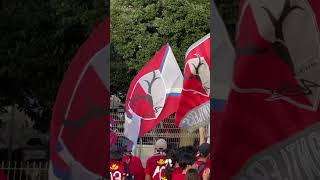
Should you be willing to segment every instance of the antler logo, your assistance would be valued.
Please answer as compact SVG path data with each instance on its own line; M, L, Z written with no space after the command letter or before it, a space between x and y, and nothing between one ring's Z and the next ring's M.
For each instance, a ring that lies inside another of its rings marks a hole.
M294 10L303 10L302 8L296 5L291 6L290 0L286 0L282 11L279 18L277 19L269 9L265 7L263 7L267 14L274 27L276 41L272 42L272 47L278 55L283 62L288 66L292 73L295 73L295 69L294 64L291 57L284 38L283 29L283 24L290 13L293 13Z
M285 65L288 71L294 79L289 77L283 78L283 72L279 70L282 74L276 79L272 80L274 84L268 83L269 88L261 87L261 82L255 82L257 86L250 88L246 85L246 88L241 88L239 83L234 85L234 90L243 93L263 93L272 95L265 100L273 101L281 99L293 104L301 108L315 111L318 107L320 96L320 77L319 79L320 68L319 31L316 16L308 1L292 0L280 0L274 1L258 0L256 1L250 1L244 9L242 15L247 17L246 22L250 27L253 34L256 28L260 37L254 37L250 39L251 43L248 43L248 39L244 40L245 42L237 51L238 57L245 56L251 56L263 55L269 59L269 64L280 66ZM263 70L253 75L255 80L261 77L260 81L267 81L262 79L266 77ZM250 24L248 14L252 9L252 15L255 22ZM240 26L244 23L241 19ZM270 43L267 46L265 42Z
M139 116L145 119L145 120L149 120L156 119L160 113L164 105L166 94L165 86L163 81L159 70L154 70L151 72L146 74L139 79L135 85L129 100L129 108L133 111Z
M209 67L205 59L198 54L194 54L195 58L189 59L187 63L186 62L185 70L184 74L185 74L184 78L194 82L187 84L189 85L185 86L183 90L188 91L193 91L194 93L198 93L203 95L205 96L209 96L210 86L210 72Z

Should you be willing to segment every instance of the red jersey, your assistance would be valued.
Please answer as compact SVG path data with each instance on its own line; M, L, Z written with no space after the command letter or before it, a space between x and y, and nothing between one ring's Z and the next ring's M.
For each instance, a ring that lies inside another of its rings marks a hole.
M175 167L172 173L172 177L175 175L179 174L183 174L182 173L183 170L179 167L176 168Z
M186 175L181 173L183 172L177 174L173 174L172 176L172 179L175 180L184 180L184 176Z
M110 180L122 180L125 175L124 171L124 167L123 162L113 161L111 159L110 164Z
M122 161L127 163L128 165L129 171L132 176L134 176L134 179L137 180L144 180L145 178L144 169L142 165L141 160L136 156L130 155L132 156L126 155L125 155L122 160Z
M146 163L146 167L145 172L146 174L150 175L153 180L161 180L162 175L161 175L163 170L164 170L166 166L165 162L166 158L166 156L165 154L161 154L157 153L147 159Z

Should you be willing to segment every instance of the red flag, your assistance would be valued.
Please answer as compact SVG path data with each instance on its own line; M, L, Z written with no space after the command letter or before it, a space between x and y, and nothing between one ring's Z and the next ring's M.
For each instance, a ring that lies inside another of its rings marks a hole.
M107 159L108 155L107 151L108 141L105 136L109 126L107 119L107 109L109 106L109 92L107 82L107 73L109 33L109 19L107 18L104 22L99 24L89 37L79 49L65 74L59 90L53 110L50 135L50 163L49 180L62 179L68 179L72 180L85 179L96 179L106 176Z
M236 40L237 56L234 67L233 83L223 118L214 119L215 124L213 127L218 131L214 140L215 154L215 168L214 179L227 180L288 179L292 180L299 179L320 179L320 135L319 112L318 108L320 97L320 78L319 40L319 12L320 4L318 0L302 1L282 0L280 1L240 1L241 6L239 27Z
M125 134L132 142L136 143L138 135L141 136L152 129L160 122L171 114L175 113L177 109L177 105L179 101L183 77L172 51L168 44L162 47L152 58L138 73L132 81L128 90L126 98L126 130Z
M210 33L192 45L188 50L186 54L185 60L184 77L183 88L179 105L177 112L175 116L175 125L180 127L189 129L191 131L195 130L208 124L210 116L210 97L209 99L210 91Z

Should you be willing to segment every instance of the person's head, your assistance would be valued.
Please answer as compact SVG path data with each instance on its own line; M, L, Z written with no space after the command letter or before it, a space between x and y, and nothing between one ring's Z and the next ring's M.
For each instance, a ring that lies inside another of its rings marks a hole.
M186 173L185 177L184 175L184 180L198 180L202 179L200 177L200 175L197 169L189 169Z
M210 144L206 143L204 143L200 145L198 149L198 150L200 157L204 158L208 158L210 154Z
M164 170L163 169L163 173L168 180L172 180L171 178L173 170L178 164L177 150L175 148L171 147L170 149L166 151L166 166Z
M170 159L170 167L174 167L177 162L178 164L178 161L177 150L173 148L168 151L167 152L166 156L169 161Z
M110 159L116 161L121 161L123 156L123 150L120 146L114 145L110 148Z
M155 150L158 152L165 152L167 149L167 142L163 139L158 139L155 144Z
M195 162L195 158L193 154L188 152L184 152L184 153L179 154L179 159L178 164L179 162L179 168L180 166L183 170L187 170L192 168L196 168Z

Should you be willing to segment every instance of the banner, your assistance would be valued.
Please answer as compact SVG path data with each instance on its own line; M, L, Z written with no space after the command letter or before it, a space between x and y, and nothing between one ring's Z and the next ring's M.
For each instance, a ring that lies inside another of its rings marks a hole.
M177 112L175 116L175 125L179 127L188 129L190 131L194 131L200 127L204 127L209 123L210 115L210 54L210 33L189 47L186 53L185 60L184 75L183 88L179 105Z
M232 87L226 104L223 118L214 119L219 125L216 141L214 141L215 153L215 168L214 179L225 180L255 180L260 179L269 180L274 179L307 180L320 178L320 127L319 122L320 78L319 19L319 11L320 5L318 0L303 1L293 0L263 1L251 1L241 0L240 5L240 13L238 29L236 39L236 48L237 56L234 66Z
M152 58L138 73L131 82L126 98L126 115L125 134L132 142L136 143L138 136L142 136L153 128L163 120L163 119L176 112L178 102L179 102L183 79L183 77L170 46L167 44L162 47Z
M109 143L106 134L109 130L107 110L109 106L109 86L108 81L109 45L109 19L107 18L104 22L99 24L93 31L89 37L79 49L68 68L61 83L53 110L50 134L50 157L49 180L96 180L107 175L106 169L109 155L108 150Z

